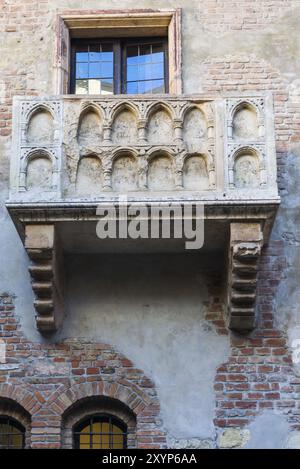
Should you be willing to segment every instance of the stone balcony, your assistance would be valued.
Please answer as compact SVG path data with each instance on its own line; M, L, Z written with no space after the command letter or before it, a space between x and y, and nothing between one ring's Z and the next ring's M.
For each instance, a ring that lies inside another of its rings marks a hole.
M239 330L252 329L255 319L256 269L262 244L267 241L279 201L276 178L276 163L272 95L266 94L221 97L214 99L200 95L186 96L92 96L16 97L14 103L10 190L10 196L7 207L32 261L31 272L36 298L37 323L40 331L54 331L58 326L63 308L62 269L57 266L62 264L63 252L100 252L104 249L122 250L122 242L99 241L95 234L96 210L99 204L117 206L120 195L127 196L128 202L183 205L203 202L206 223L204 250L229 249L228 325ZM133 250L138 249L182 249L177 243L142 244L137 240L132 240L125 245Z

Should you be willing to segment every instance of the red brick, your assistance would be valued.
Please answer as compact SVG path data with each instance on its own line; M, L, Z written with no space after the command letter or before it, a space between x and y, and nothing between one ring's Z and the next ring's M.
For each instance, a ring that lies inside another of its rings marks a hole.
M269 365L262 365L258 366L258 372L261 373L268 373L273 372L274 367Z
M272 399L277 400L275 399L280 399L280 393L274 392L267 392L269 393L265 393L265 398L268 399Z
M235 403L235 407L243 409L255 409L257 406L256 402L250 401L246 401L247 400L243 401L236 401Z
M249 399L253 399L257 400L265 398L264 397L264 393L260 392L262 393L254 392L250 392L247 394L247 398Z
M241 382L246 381L248 380L247 376L246 376L243 374L229 374L227 379L229 380L227 381L234 381Z
M87 374L91 375L92 374L99 374L99 368L93 367L89 367L91 368L87 368Z
M265 344L272 347L282 347L286 345L286 341L285 339L275 338L265 339Z

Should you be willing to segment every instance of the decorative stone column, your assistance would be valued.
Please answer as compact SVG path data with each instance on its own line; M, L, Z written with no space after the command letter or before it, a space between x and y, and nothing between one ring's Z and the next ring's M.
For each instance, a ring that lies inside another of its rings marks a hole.
M103 128L103 143L106 144L111 144L111 125L104 125Z
M145 119L139 119L138 124L138 140L139 144L145 144L147 143L146 128L147 124L147 120Z
M108 191L112 189L111 174L112 176L112 168L105 168L103 172L103 189L104 191Z
M181 146L183 142L183 123L181 119L175 119L173 123L175 137L175 141L177 145Z

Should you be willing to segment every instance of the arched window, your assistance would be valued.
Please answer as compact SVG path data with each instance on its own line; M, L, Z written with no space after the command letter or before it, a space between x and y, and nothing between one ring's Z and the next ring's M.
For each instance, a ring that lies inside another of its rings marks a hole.
M21 449L25 447L25 429L20 423L13 419L9 417L4 416L0 418L0 449Z
M126 448L130 449L136 447L136 417L132 410L123 403L117 399L106 396L89 396L76 401L66 410L62 416L62 448L69 449L73 448L88 449L119 449Z
M123 449L127 447L127 425L120 420L113 416L104 414L98 414L85 419L76 425L75 426L73 432L74 447L78 449Z

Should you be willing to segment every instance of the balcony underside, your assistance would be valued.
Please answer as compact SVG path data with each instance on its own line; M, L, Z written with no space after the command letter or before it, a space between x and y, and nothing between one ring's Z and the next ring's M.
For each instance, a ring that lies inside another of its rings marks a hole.
M149 229L149 239L99 239L96 232L96 227L100 217L96 214L97 205L88 203L83 204L21 205L11 203L6 205L15 223L32 263L30 269L34 292L36 296L35 307L37 314L37 326L42 333L52 333L60 326L64 313L64 255L70 253L94 254L101 253L176 253L186 251L186 242L197 239L184 236L180 239L174 239L174 226L171 222L170 238L151 239ZM273 202L268 204L221 204L206 205L204 211L204 243L200 253L218 253L224 260L224 275L228 280L228 302L227 321L230 328L243 333L250 330L255 326L255 306L258 265L262 246L268 239L278 205ZM188 220L199 221L193 213ZM140 221L150 223L150 216ZM126 223L127 227L134 218L130 217ZM160 224L169 221L162 217ZM184 225L188 218L179 223ZM182 204L177 205L182 208ZM194 229L198 226L194 224Z
M66 252L86 253L117 252L178 252L185 249L186 238L174 239L174 227L171 222L170 232L171 236L164 240L160 235L159 239L151 239L150 232L148 239L98 239L95 227L101 218L97 213L97 208L102 206L109 209L110 207L116 210L117 218L119 209L118 202L107 202L93 203L87 202L79 204L75 202L50 204L21 204L7 203L6 206L21 238L25 243L25 225L38 225L53 224L59 237L62 248ZM231 223L243 223L247 224L256 223L260 224L264 244L268 240L279 203L262 201L263 203L246 201L237 203L229 202L204 204L204 244L201 250L206 251L223 250L227 248ZM192 219L195 227L196 213L195 214L195 202L190 203L173 202L172 207L176 214L177 208L184 215L184 209L186 205L194 207ZM149 217L140 219L146 221L149 227L151 222L150 201L147 202ZM129 201L130 207L137 209L143 205L135 199L134 203ZM169 207L169 202L157 202L153 204L161 208ZM128 216L128 223L135 218ZM171 221L174 215L171 211ZM164 220L162 216L160 223Z

